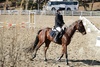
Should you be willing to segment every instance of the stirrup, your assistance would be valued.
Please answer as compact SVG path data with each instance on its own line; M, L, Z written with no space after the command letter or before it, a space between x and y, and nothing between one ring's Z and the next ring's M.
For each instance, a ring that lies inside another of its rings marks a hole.
M57 42L56 38L55 40L54 38L54 42Z
M57 42L57 37L55 37L54 40L54 42Z

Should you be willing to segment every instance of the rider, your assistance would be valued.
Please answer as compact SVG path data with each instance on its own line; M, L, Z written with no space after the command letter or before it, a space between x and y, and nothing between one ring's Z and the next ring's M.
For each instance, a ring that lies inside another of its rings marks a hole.
M57 39L59 33L61 32L63 24L64 25L65 24L63 20L63 17L60 13L61 9L58 9L56 14L55 17L55 26L54 27L57 31L56 30L56 35L54 39L55 42L57 42L57 41L58 37Z

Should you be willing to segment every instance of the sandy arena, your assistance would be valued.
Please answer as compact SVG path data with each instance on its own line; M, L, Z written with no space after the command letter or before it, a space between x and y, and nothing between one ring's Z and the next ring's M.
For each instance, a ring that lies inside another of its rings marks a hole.
M0 28L0 67L100 67L100 46L95 46L96 44L96 40L97 36L100 36L100 33L95 32L91 31L92 32L85 34L87 35L83 35L77 31L74 35L71 42L68 47L68 52L69 64L71 65L67 66L65 63L65 55L62 59L61 62L56 61L57 59L57 57L59 57L61 53L62 46L54 43L51 43L49 48L47 52L47 57L48 61L46 62L44 62L44 45L42 46L41 47L37 53L37 57L33 60L35 61L30 61L31 56L32 58L32 53L26 53L25 50L28 47L33 43L38 30L47 27L53 27L54 25L54 16L44 15L35 15L35 29L33 28L28 28L26 25L26 28L17 26L11 27L10 28L6 26L4 28ZM0 22L11 23L16 23L28 22L29 20L29 16L27 15L0 15ZM100 16L84 16L89 20L100 30ZM64 16L64 18L65 24L69 26L71 24L75 21L79 19L79 16Z

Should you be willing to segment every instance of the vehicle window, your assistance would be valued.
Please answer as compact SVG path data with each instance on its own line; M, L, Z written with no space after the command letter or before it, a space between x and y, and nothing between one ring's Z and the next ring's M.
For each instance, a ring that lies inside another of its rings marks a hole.
M77 2L57 2L53 1L55 2L48 2L47 4L48 6L53 5L65 4L68 5L77 5L79 3Z
M56 2L51 2L51 5L58 5L58 3Z
M63 2L58 2L58 4L66 4Z
M66 5L77 5L77 2L66 2Z
M76 4L77 6L78 2L73 2L75 6Z

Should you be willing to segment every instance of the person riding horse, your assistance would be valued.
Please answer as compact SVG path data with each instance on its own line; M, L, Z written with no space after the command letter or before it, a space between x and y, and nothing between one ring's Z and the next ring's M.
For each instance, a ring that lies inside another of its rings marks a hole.
M56 14L55 17L55 23L54 27L57 31L56 32L56 36L54 37L54 41L57 42L59 33L62 31L62 26L65 24L63 20L63 17L60 13L61 9L58 9Z

